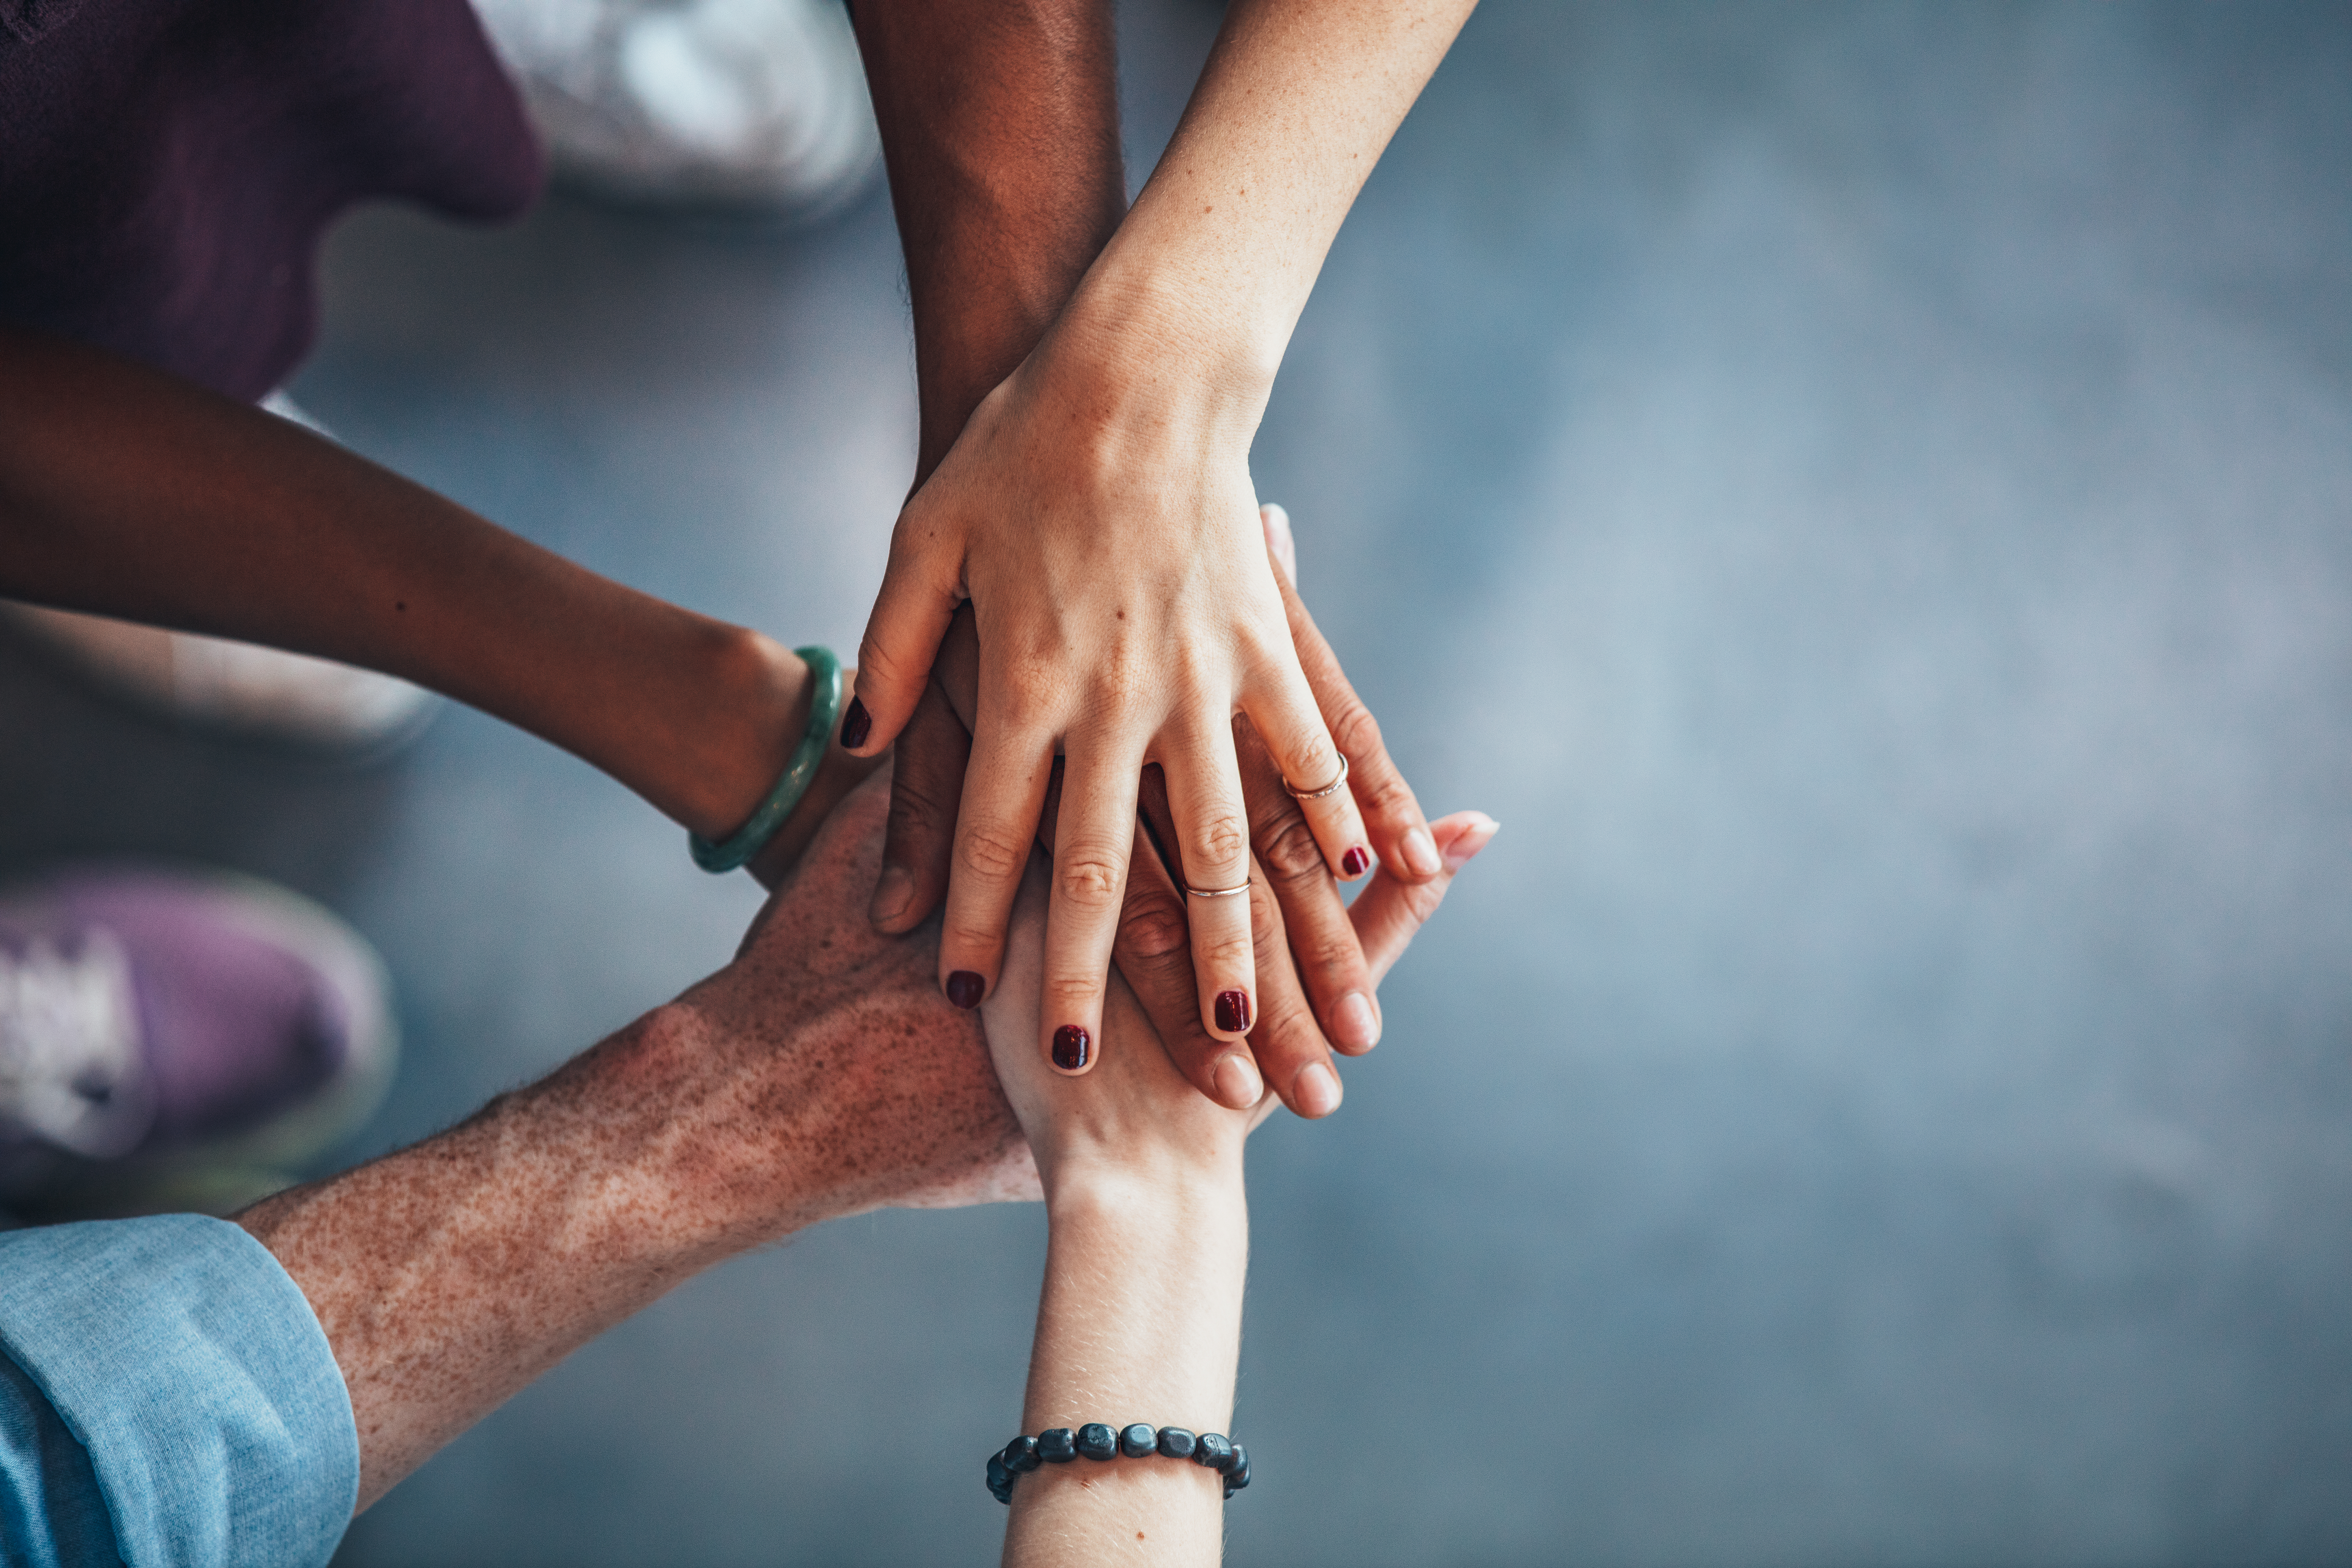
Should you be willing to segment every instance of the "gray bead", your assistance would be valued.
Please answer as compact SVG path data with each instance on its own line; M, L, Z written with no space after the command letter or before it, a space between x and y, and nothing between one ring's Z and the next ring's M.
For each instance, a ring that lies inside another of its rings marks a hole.
M1119 1434L1119 1451L1126 1458L1141 1458L1152 1455L1156 1450L1158 1434L1154 1428L1147 1424L1137 1423L1123 1428Z

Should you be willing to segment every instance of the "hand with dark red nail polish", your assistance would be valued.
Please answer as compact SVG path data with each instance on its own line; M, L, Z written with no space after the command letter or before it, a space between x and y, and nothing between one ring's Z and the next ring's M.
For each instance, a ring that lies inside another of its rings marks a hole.
M862 700L853 696L842 720L839 741L845 749L856 751L865 744L870 733L872 723L871 715Z

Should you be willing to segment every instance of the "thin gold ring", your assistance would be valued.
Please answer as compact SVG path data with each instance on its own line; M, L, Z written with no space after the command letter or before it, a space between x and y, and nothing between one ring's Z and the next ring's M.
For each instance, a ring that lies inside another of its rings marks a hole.
M1232 888L1205 889L1194 888L1188 884L1184 885L1188 896L1199 898L1222 898L1240 895L1248 892L1251 884L1246 881Z
M1326 798L1339 790L1347 783L1349 769L1349 759L1345 753L1339 753L1340 767L1338 775L1331 783L1318 789L1308 791L1303 791L1291 784L1286 776L1284 780L1285 788L1294 798L1304 801Z

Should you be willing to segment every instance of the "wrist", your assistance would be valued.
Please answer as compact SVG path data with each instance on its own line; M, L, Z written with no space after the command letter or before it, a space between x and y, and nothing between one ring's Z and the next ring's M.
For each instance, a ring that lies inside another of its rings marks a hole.
M713 840L726 837L749 817L773 786L808 724L814 695L809 667L791 651L761 633L737 626L717 626L698 649L697 672L691 685L702 706L702 719L681 738L687 742L670 753L665 797L654 802L681 825Z
M1079 1220L1139 1235L1156 1235L1204 1221L1245 1216L1247 1202L1238 1147L1230 1157L1202 1158L1189 1152L1170 1152L1158 1155L1093 1150L1037 1152L1036 1158L1050 1225Z
M1253 438L1271 391L1287 337L1257 327L1227 298L1195 285L1179 268L1134 264L1131 252L1114 241L1041 346L1042 367L1069 379L1083 415L1129 426L1148 422L1223 435L1245 446Z

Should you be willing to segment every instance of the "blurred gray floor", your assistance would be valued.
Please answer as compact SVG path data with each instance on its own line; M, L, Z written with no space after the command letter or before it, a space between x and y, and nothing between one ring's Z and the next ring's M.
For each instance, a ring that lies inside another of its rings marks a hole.
M1239 1418L1263 1478L1229 1513L1236 1564L2284 1563L2352 1561L2352 31L2343 6L1580 6L1496 0L1475 19L1363 195L1303 323L1255 454L1259 488L1297 520L1307 593L1432 811L1481 805L1506 827L1387 992L1388 1033L1331 1124L1270 1126L1252 1156L1256 1240ZM909 352L887 208L789 240L668 228L558 202L498 236L368 216L333 243L326 340L297 393L360 448L602 571L793 639L855 646L912 452ZM975 1458L1015 1423L1043 1229L1034 1210L860 1219L699 1279L511 1404L357 1523L348 1564L978 1563L1002 1524ZM680 833L579 763L462 711L394 766L337 770L168 733L97 705L16 650L0 648L0 869L96 851L166 852L253 868L331 900L382 944L402 982L407 1071L357 1156L425 1134L721 962L755 900L692 870ZM1216 20L1199 0L1137 0L1127 14L1133 148L1148 165Z

